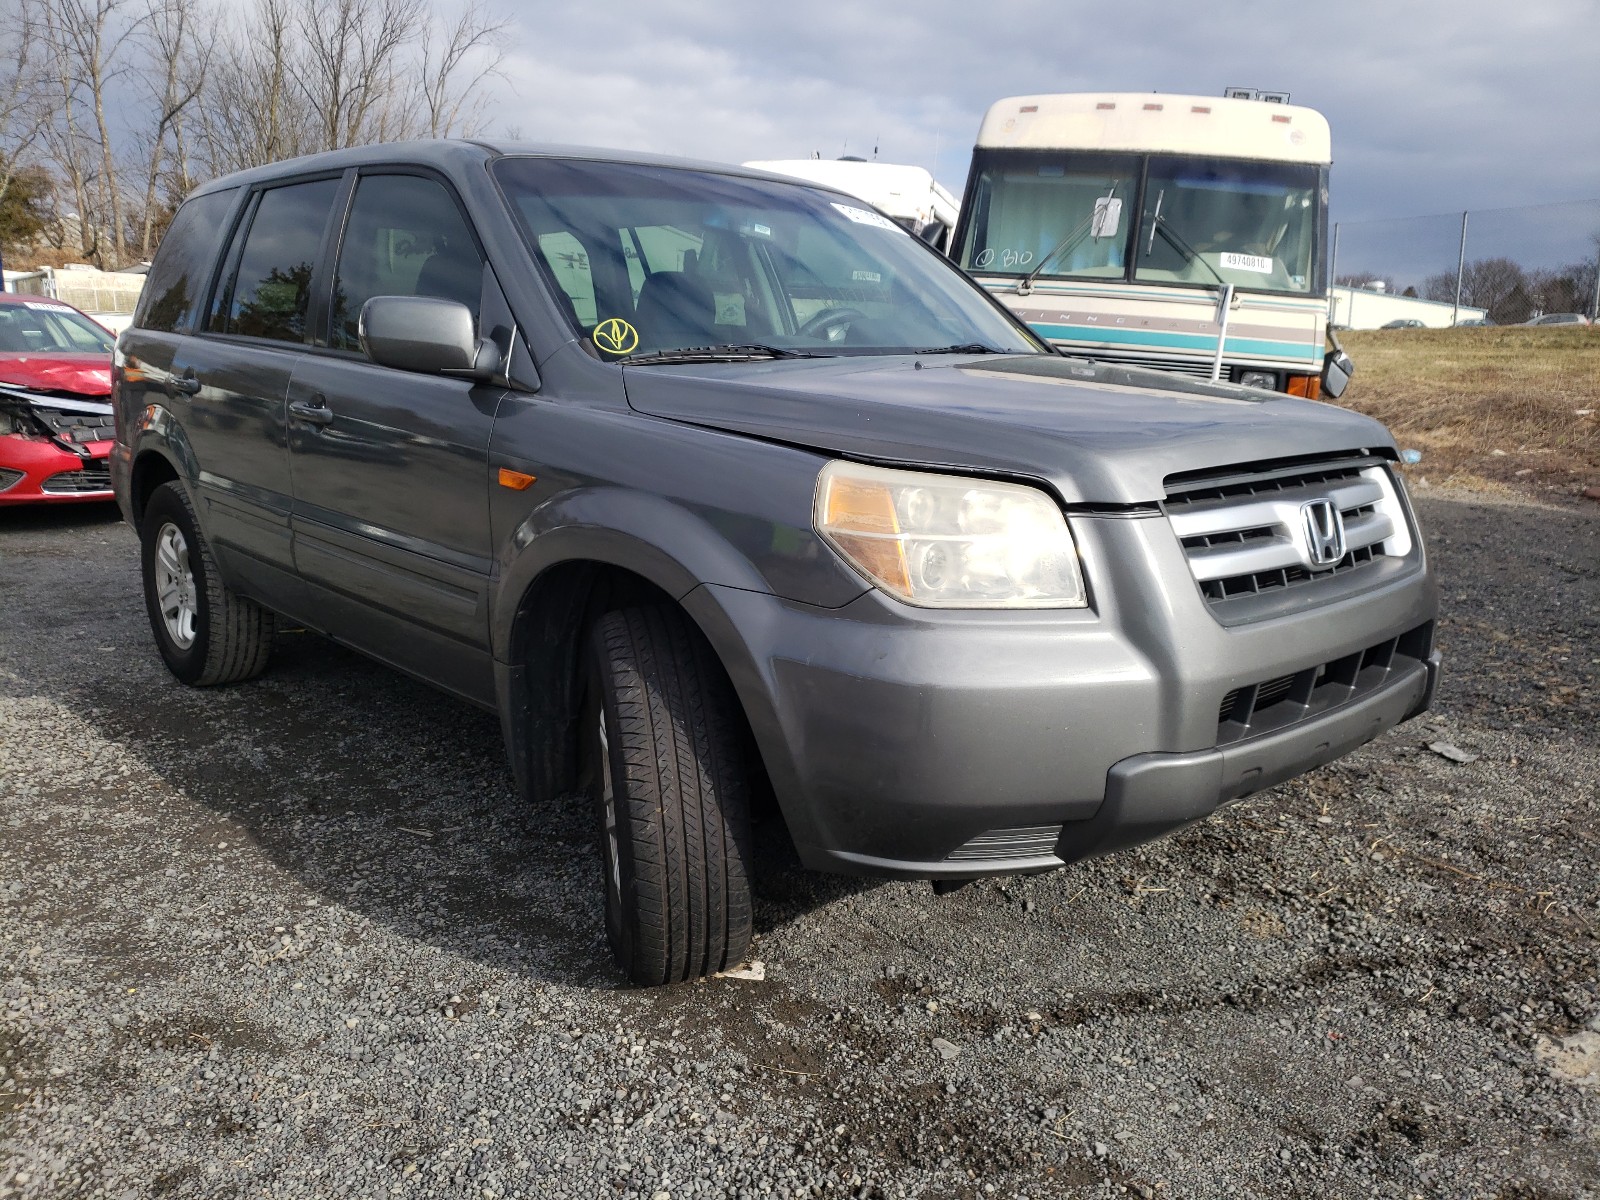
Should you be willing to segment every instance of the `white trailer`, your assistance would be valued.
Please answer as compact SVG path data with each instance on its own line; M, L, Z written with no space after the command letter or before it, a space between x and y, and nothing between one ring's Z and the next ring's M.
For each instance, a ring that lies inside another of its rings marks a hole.
M749 168L785 175L837 188L869 203L941 252L948 252L950 235L956 224L959 208L955 197L924 168L850 158L831 160L812 159L755 161L742 164Z

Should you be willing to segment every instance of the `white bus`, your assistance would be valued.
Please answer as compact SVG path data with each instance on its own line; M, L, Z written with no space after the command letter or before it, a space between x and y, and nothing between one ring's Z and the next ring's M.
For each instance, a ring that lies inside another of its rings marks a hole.
M743 163L747 167L800 178L843 190L871 204L940 251L948 253L950 236L957 221L957 200L925 168L851 158L832 160L814 159L755 161Z
M1064 351L1317 397L1342 392L1350 361L1336 348L1327 354L1326 212L1331 143L1326 119L1308 108L1244 99L1115 93L1021 96L993 104L981 125L954 243L954 260L1039 333Z

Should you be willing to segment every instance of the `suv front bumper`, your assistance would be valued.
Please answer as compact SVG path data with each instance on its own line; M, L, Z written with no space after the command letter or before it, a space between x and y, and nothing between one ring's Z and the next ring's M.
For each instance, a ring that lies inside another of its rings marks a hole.
M1226 628L1213 618L1176 551L1167 549L1156 521L1075 522L1074 531L1086 561L1115 558L1125 579L1142 574L1149 603L1119 604L1103 593L1093 609L1044 612L955 612L912 609L871 591L838 610L814 608L760 593L704 585L684 600L729 669L801 860L812 869L907 878L960 878L1042 870L1155 838L1204 817L1223 804L1331 761L1430 706L1440 662L1431 645L1437 592L1421 560L1359 595L1270 620ZM1302 681L1251 727L1228 722L1239 690Z

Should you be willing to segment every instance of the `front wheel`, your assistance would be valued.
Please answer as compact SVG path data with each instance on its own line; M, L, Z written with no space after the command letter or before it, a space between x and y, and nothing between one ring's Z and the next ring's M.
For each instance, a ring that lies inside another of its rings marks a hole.
M586 775L600 833L607 936L620 965L634 983L646 986L686 981L741 962L753 936L748 872L748 797L752 755L732 687L701 633L675 608L656 606L607 612L593 624L588 641L583 725Z
M190 500L181 483L173 480L154 490L141 521L141 561L147 613L158 648L171 673L188 685L205 686L241 681L258 675L268 664L274 632L274 614L246 598L236 595L221 582L211 552L199 529Z

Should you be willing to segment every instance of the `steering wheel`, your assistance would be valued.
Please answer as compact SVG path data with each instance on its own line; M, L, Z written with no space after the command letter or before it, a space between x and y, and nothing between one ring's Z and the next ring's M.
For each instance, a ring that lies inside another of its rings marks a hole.
M829 341L836 340L850 324L858 320L866 319L866 315L859 310L847 307L827 308L818 312L800 326L797 332L799 336Z

